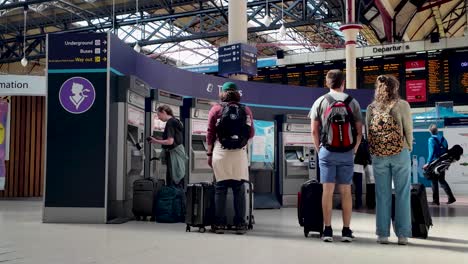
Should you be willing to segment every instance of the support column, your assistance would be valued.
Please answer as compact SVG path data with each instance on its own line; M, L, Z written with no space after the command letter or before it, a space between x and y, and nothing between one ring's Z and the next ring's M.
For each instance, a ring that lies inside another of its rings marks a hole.
M247 0L237 0L233 1L229 1L228 12L228 44L243 43L247 44L247 29L248 31L247 22ZM229 76L230 79L240 80L247 81L249 76L241 74L234 74Z
M356 89L357 87L356 59L356 52L357 36L359 32L362 28L362 25L356 23L355 16L355 0L346 0L346 24L342 25L340 28L344 35L345 40L346 52L346 89Z

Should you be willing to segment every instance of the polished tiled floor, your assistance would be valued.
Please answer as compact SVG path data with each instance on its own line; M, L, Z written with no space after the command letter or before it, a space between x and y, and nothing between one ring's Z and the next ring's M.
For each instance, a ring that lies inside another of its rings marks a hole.
M184 224L162 224L134 222L120 225L41 224L41 203L36 201L0 201L0 263L62 264L83 263L151 263L155 264L174 263L186 264L190 263L217 264L262 263L268 264L325 263L389 263L393 264L416 263L426 264L433 263L468 263L468 198L450 207L445 205L438 208L432 208L434 225L428 240L410 240L411 244L407 246L389 245L380 245L375 242L374 231L374 215L363 212L353 214L353 228L358 239L352 244L337 242L331 244L323 243L317 237L305 238L297 222L295 209L269 210L255 211L257 223L253 231L244 236L239 236L231 234L219 235L208 233L186 233ZM340 211L335 211L334 225L337 232L341 228Z

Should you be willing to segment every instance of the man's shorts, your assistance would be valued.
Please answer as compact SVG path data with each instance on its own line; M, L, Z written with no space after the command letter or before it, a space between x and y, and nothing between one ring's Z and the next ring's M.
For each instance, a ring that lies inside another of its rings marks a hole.
M338 152L330 152L325 148L321 146L319 153L319 157L320 177L321 183L332 183L348 185L352 184L353 175L354 171L354 159L353 150L344 153Z

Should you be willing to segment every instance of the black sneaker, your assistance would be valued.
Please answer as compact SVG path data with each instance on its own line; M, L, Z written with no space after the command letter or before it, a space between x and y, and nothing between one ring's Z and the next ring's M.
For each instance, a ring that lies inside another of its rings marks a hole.
M235 233L239 235L244 235L247 231L247 226L245 225L237 225L236 227L236 231Z
M217 234L224 234L225 230L225 226L219 225L215 225L214 228L214 232Z
M451 204L457 201L456 200L455 198L452 198L448 200L447 204Z
M324 229L322 236L322 240L325 242L333 242L333 231L331 227L327 226Z
M342 230L342 237L341 241L344 242L352 242L355 237L354 238L352 230L348 227L344 227Z

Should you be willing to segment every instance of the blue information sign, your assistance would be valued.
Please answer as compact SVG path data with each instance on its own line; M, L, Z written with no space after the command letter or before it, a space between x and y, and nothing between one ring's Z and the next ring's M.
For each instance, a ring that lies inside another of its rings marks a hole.
M107 33L89 33L83 34L69 33L67 34L53 34L49 35L49 46L54 47L53 49L49 49L48 54L48 69L86 69L107 68Z
M219 74L225 76L231 74L243 74L252 75L252 76L257 74L257 50L255 47L244 44L238 43L240 44L234 44L221 47L218 50L218 62Z

